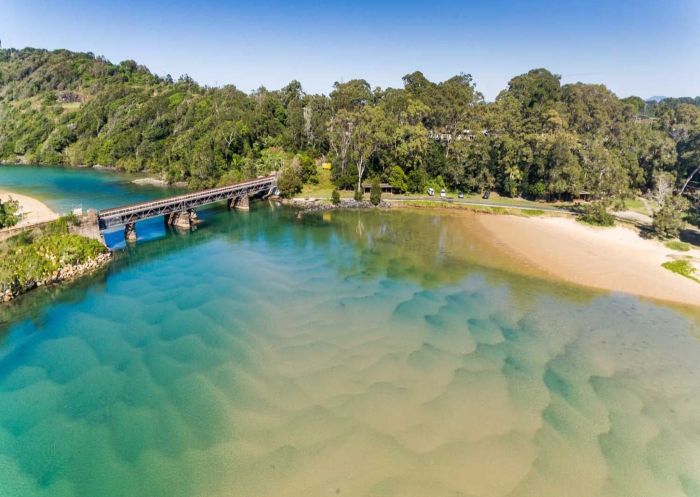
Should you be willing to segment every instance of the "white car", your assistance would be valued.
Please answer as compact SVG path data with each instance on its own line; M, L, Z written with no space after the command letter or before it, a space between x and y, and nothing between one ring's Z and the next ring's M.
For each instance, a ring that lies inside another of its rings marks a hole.
M428 195L430 196L434 196L435 192L433 188L428 188Z
M440 197L446 197L446 191L445 189L441 189L440 193Z

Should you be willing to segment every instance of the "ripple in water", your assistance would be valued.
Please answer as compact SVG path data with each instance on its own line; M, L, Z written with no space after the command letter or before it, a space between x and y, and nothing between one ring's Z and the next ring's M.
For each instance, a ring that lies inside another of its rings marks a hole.
M266 212L261 208L248 214L211 212L205 228L186 237L170 237L133 248L106 274L51 295L38 294L15 305L0 351L0 495L19 497L169 496L533 496L700 496L700 351L695 323L673 310L627 297L591 293L503 271L510 267L464 218L417 213L341 213L327 223L314 216L298 222L286 211Z

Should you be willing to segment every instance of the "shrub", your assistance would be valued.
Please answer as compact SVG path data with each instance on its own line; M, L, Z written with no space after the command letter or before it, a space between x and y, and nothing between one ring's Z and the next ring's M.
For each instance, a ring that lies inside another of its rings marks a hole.
M23 287L31 283L47 277L53 272L62 267L70 265L83 263L106 251L105 247L96 240L72 234L49 233L34 237L15 237L6 242L5 252L0 259L0 289Z
M358 202L362 201L363 199L363 191L362 187L356 187L355 191L354 192L354 200Z
M370 202L375 206L379 205L381 201L381 187L379 178L375 177L372 181L371 185L370 196Z
M296 159L298 160L301 171L301 175L303 183L318 184L319 181L318 176L318 172L315 163L314 159L307 154L302 153L297 155Z
M331 194L331 198L330 200L333 205L337 205L340 204L340 196L339 192L337 188L334 188Z
M580 220L588 224L599 226L614 226L614 217L608 212L606 203L602 201L595 201L583 207L585 208Z
M546 193L546 187L545 182L539 181L535 183L528 186L528 193L531 197L538 198L543 198Z
M15 225L20 221L21 217L18 213L19 207L19 203L11 199L5 202L0 201L0 228L10 227Z
M302 191L303 184L298 165L292 164L283 166L278 174L277 181L277 186L282 197L287 198L291 197Z
M668 196L665 200L664 204L653 216L652 228L656 236L660 238L672 238L677 237L684 224L684 219L688 205L688 201L682 197L678 196Z
M408 187L407 178L402 168L398 166L393 166L389 173L389 183L392 187L395 190L399 193L403 193L407 191Z

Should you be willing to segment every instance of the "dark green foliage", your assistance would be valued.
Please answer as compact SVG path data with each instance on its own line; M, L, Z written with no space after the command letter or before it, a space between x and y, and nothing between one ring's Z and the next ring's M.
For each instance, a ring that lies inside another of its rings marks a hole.
M606 202L600 201L595 201L586 205L580 219L584 222L592 225L601 226L614 226L614 218L607 210L607 206Z
M409 192L414 193L425 193L426 186L427 182L427 177L426 173L422 170L414 170L409 173L407 180L407 188Z
M363 200L364 192L363 194L363 189L360 187L356 187L354 191L354 200L359 202Z
M373 205L378 206L381 201L381 187L379 178L375 177L371 182L370 197L370 201Z
M677 192L700 170L700 98L667 99L657 104L632 97L621 100L603 85L561 83L559 76L541 68L513 77L494 102L486 103L469 74L460 74L441 82L431 82L419 71L403 77L404 88L373 89L367 81L357 79L335 84L330 96L305 94L297 80L276 91L261 88L248 95L229 85L218 88L202 87L185 75L175 81L170 77L161 78L130 59L117 65L93 55L59 50L0 50L0 160L30 163L84 165L103 164L131 171L147 170L173 181L186 181L193 187L211 186L254 177L291 164L303 183L316 183L316 163L318 159L333 162L332 179L338 188L355 188L365 177L385 177L397 190L423 194L429 183L460 191L497 190L506 195L550 199L572 199L584 194L609 201L649 190L660 173L671 174ZM296 180L286 191L297 191Z
M661 238L674 238L678 236L685 222L685 216L688 206L688 201L682 197L676 196L669 196L665 201L663 206L656 212L654 213L652 225L655 235Z
M406 175L402 168L398 166L393 166L390 171L389 176L389 183L396 193L405 193L408 189L408 184Z
M303 187L300 166L294 163L283 167L282 167L279 173L277 181L277 186L280 192L280 195L284 198L288 198L292 197L301 191Z
M331 196L330 200L333 205L337 205L340 204L340 194L337 188L334 188L331 194Z
M0 228L4 228L13 226L18 223L20 219L20 215L17 213L19 208L18 202L10 199L4 202L0 201Z

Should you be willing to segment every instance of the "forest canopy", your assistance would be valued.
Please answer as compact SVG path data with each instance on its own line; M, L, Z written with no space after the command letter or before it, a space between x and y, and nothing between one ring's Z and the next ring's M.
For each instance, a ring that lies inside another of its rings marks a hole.
M470 74L460 74L441 82L430 82L420 71L405 75L402 88L375 88L361 78L335 84L329 95L307 94L297 80L274 92L262 87L248 95L231 85L216 88L199 85L186 75L176 79L158 76L131 60L115 64L93 54L29 49L0 49L0 161L40 164L105 165L131 171L149 171L171 181L185 181L195 188L244 179L286 167L312 181L315 161L331 161L333 178L338 188L352 188L366 179L377 177L405 191L422 192L428 184L464 191L497 190L506 195L546 199L573 198L584 194L592 198L619 199L641 192L689 195L695 182L688 180L700 167L700 98L665 99L660 102L647 102L636 96L620 99L602 84L561 84L561 77L541 68L513 77L493 102L485 102Z

